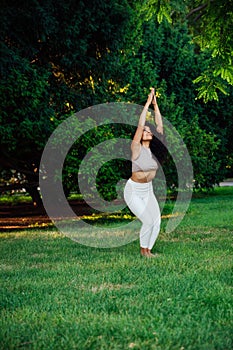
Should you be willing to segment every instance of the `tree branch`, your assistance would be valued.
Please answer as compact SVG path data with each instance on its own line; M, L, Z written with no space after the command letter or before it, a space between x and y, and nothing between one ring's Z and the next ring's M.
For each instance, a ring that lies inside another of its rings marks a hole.
M190 17L193 13L200 11L206 8L208 4L202 4L204 5L200 5L199 7L193 9L187 14L186 18Z

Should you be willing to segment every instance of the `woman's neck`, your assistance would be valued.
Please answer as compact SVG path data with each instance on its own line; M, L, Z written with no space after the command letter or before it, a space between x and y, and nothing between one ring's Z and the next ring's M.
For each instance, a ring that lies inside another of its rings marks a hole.
M149 148L150 144L150 141L142 141L142 145L147 148Z

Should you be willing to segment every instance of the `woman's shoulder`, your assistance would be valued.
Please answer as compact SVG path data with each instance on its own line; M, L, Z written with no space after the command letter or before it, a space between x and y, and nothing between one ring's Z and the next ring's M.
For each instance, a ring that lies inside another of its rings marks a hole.
M132 158L132 160L136 160L139 156L141 152L141 143L133 140L131 144Z

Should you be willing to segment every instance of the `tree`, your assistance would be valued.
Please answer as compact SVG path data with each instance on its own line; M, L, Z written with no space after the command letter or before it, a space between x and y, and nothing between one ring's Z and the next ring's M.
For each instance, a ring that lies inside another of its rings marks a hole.
M213 113L209 116L201 101L194 102L197 95L193 86L193 80L215 62L210 51L202 53L197 45L191 44L192 36L188 35L186 16L192 9L192 2L158 0L138 1L124 0L112 1L61 1L47 0L43 2L18 0L4 1L0 10L2 20L0 69L2 78L0 85L1 92L0 99L1 106L0 133L1 166L4 171L4 178L9 179L12 169L20 184L27 187L34 197L35 202L39 203L39 196L37 191L39 162L45 143L54 129L71 114L86 107L109 101L130 101L143 105L149 86L155 86L161 93L161 103L163 115L175 122L175 126L185 131L190 147L197 152L188 130L194 120L198 123L196 135L201 131L201 139L205 147L207 139L213 148L213 142L224 135L220 133L208 139L208 133L216 134L214 124L209 122ZM73 147L64 169L64 182L68 192L75 185L71 174L77 171L72 162L72 157L78 155ZM227 111L224 116L228 119L230 114L227 109L227 101L222 99L221 103ZM225 142L224 147L228 147L231 143ZM218 178L212 177L212 184ZM119 136L122 130L116 130ZM207 105L210 111L212 105ZM190 28L194 28L190 21ZM206 186L202 181L201 186Z
M200 50L204 51L210 57L209 64L199 77L194 78L194 83L198 85L198 94L197 98L201 98L206 102L210 100L218 100L219 96L218 91L228 95L228 84L233 85L233 68L232 64L233 48L233 0L224 0L220 1L216 0L197 0L193 1L173 0L168 1L148 0L143 3L142 9L149 19L154 16L159 23L166 21L171 25L179 22L188 23L190 33L194 42L198 45Z
M9 52L9 56L5 55L2 67L10 66L10 69L2 69L2 78L0 88L0 97L2 109L0 117L0 133L1 137L0 152L0 170L14 170L14 176L17 180L18 185L15 184L12 189L16 189L22 187L22 183L31 195L35 204L42 205L37 189L38 185L38 171L42 147L51 131L50 117L54 114L49 102L50 99L47 80L48 74L45 69L38 67L34 67L26 60L15 53ZM12 188L4 186L2 189L6 190ZM7 177L9 179L9 171Z
M226 94L228 93L227 84L233 85L233 68L232 64L233 48L233 0L224 0L220 2L216 0L212 0L204 2L200 0L192 2L192 6L187 15L188 22L195 41L199 45L201 50L208 50L212 57L211 63L203 73L199 77L195 79L194 83L201 83L201 85L198 89L199 93L197 98L203 98L205 102L211 99L218 100L217 89Z
M135 40L138 25L135 16L135 8L128 2L123 0L107 2L101 1L76 1L70 0L66 2L50 0L44 2L30 1L2 1L1 12L2 23L1 38L1 95L0 100L2 112L0 122L0 131L1 169L14 169L20 184L28 188L34 198L34 202L39 203L39 196L37 191L39 162L45 144L53 129L70 114L87 106L108 100L115 97L114 93L122 89L121 57L124 57L124 52Z

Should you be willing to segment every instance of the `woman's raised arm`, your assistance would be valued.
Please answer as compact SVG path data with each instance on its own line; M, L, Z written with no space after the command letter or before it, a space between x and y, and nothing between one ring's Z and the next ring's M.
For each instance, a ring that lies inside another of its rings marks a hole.
M157 132L163 134L163 123L162 118L157 102L156 95L154 94L153 96L152 103L154 107L155 119L155 123L157 127Z
M139 144L142 137L143 131L145 125L147 112L149 107L152 102L152 101L154 94L154 89L152 88L150 93L148 96L147 102L146 103L139 118L138 126L134 136L133 141Z

